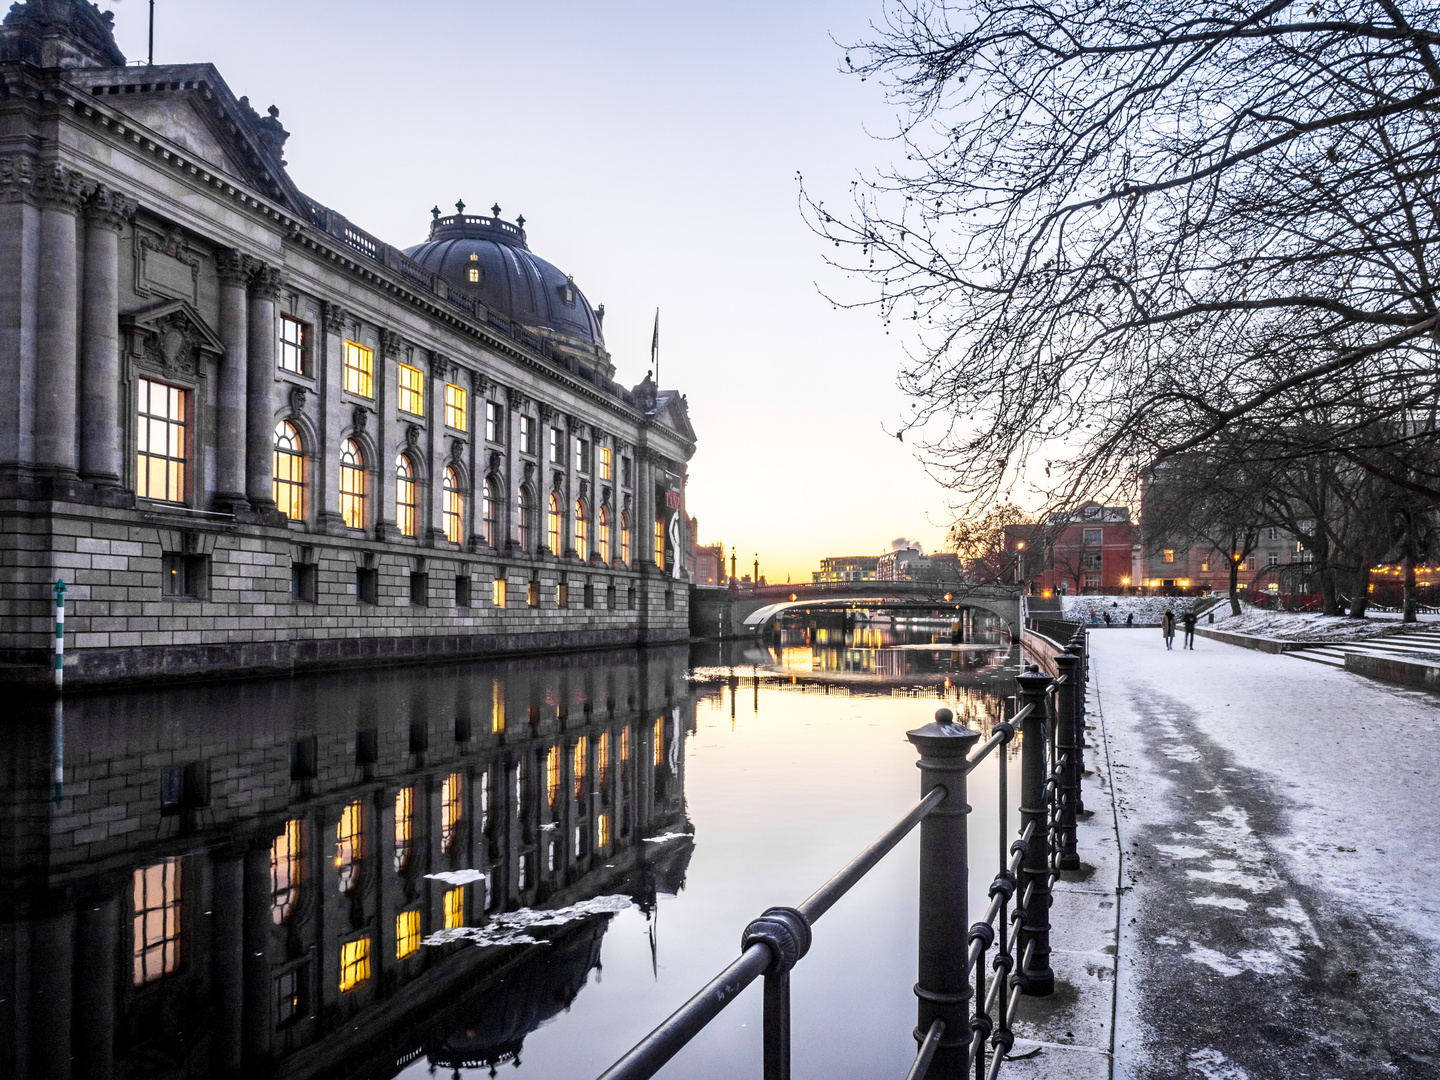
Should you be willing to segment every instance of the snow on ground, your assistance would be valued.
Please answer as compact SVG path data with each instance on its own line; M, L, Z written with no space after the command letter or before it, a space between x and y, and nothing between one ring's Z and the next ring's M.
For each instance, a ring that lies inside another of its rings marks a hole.
M1090 624L1090 611L1095 611L1095 616L1103 625L1103 615L1108 611L1114 625L1124 626L1127 615L1133 613L1135 626L1158 626L1166 609L1173 611L1177 617L1192 606L1202 602L1202 598L1155 596L1114 596L1082 595L1061 597L1065 619Z
M1092 708L1102 717L1105 739L1086 760L1101 769L1108 750L1123 861L1114 1076L1132 1078L1175 1077L1174 1062L1186 1062L1184 1075L1228 1078L1433 1077L1440 1046L1440 901L1432 871L1440 853L1440 802L1433 798L1440 760L1440 698L1329 668L1198 638L1196 649L1166 651L1157 634L1094 633L1090 638Z
M1309 612L1279 612L1257 608L1243 603L1240 616L1230 616L1227 600L1215 613L1214 629L1230 632L1295 641L1352 641L1405 632L1414 628L1414 624L1404 624L1392 619L1365 618L1357 619L1341 616L1330 616Z

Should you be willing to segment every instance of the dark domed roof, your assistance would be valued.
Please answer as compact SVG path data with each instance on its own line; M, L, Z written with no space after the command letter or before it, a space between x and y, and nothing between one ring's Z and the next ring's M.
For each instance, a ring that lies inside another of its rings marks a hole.
M603 341L601 321L569 276L529 251L521 217L515 224L500 219L498 205L492 217L458 214L446 217L435 216L428 241L405 251L407 255L445 280L451 288L482 303L486 308L591 359L599 358L603 367L609 367Z

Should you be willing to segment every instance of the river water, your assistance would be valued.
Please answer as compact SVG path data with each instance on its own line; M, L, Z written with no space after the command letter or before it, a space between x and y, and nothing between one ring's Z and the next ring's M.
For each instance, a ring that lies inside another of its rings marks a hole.
M427 1077L433 1074L593 1078L737 955L742 927L769 905L796 905L914 803L920 785L906 731L927 723L941 704L981 732L1008 711L1017 660L1004 639L955 645L945 624L819 625L799 619L766 641L341 673L67 697L60 731L49 704L23 705L0 754L6 793L0 812L5 907L0 935L0 1074L28 1077ZM914 1052L917 830L816 925L814 946L792 975L796 1078L903 1074ZM733 1003L662 1075L701 1078L759 1074L761 1033L758 984ZM994 757L970 776L973 920L1000 858ZM1009 829L1017 827L1018 771L1012 757Z

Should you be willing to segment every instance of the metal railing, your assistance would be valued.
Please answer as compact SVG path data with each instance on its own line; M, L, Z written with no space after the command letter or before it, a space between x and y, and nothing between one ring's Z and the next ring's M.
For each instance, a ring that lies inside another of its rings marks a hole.
M918 1050L906 1080L995 1080L1015 1041L1014 1023L1020 997L1053 994L1049 914L1052 887L1063 871L1080 868L1075 831L1083 766L1085 632L1080 628L1056 661L1059 675L1053 680L1032 666L1017 676L1016 712L977 747L982 734L954 722L950 709L938 709L934 722L907 734L920 756L921 799L903 816L798 907L770 907L743 929L740 955L604 1073L599 1080L648 1080L753 982L763 976L763 1075L766 1080L790 1080L790 971L810 950L813 925L914 828L920 826L919 941L916 1038ZM989 888L989 901L981 921L969 924L968 775L997 750L999 822L999 869ZM1020 829L1009 845L1007 746L1018 733L1021 741Z

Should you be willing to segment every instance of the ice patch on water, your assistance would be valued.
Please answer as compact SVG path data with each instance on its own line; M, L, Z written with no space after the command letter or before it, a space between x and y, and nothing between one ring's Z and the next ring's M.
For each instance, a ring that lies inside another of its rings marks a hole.
M527 945L548 944L543 940L529 935L527 931L534 927L563 925L591 915L614 913L627 909L632 903L630 897L619 894L611 894L554 909L525 908L499 914L483 926L455 928L437 931L423 940L424 945L441 945L456 941L468 940L482 946L503 945Z
M1248 901L1237 897L1228 897L1216 895L1209 895L1193 898L1192 902L1199 905L1212 906L1237 911L1244 911L1248 909Z
M481 871L474 869L465 869L458 871L447 871L424 875L429 879L438 880L453 887L469 884L483 879L484 875Z

